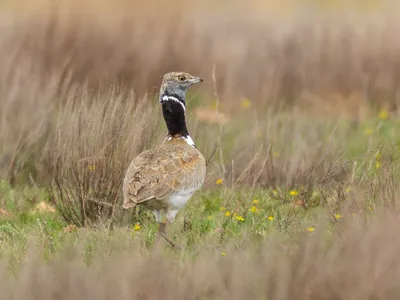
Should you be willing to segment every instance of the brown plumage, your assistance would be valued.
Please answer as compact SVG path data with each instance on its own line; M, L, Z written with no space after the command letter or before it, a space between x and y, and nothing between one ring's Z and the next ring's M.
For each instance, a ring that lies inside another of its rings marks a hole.
M166 139L159 148L151 149L144 152L134 158L129 167L124 182L124 197L127 201L124 204L124 208L129 208L141 203L148 208L157 210L168 209L169 205L165 199L183 191L194 191L200 188L203 183L206 171L205 159L201 153L178 136L170 139Z
M166 221L173 222L177 213L202 185L206 174L206 162L202 154L197 149L186 128L185 114L186 108L185 98L186 92L190 86L203 80L190 74L179 72L173 72L164 75L160 95L160 101L162 105L163 115L168 128L168 135L162 144L157 148L146 150L134 158L128 168L123 184L124 208L128 209L140 205L149 209L153 210L156 220L160 225L160 232L172 245L177 246L165 234L165 222L161 216L165 213Z

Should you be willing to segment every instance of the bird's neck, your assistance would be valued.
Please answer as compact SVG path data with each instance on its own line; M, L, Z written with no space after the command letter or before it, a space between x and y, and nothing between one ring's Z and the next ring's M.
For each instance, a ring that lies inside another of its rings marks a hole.
M185 105L185 99L181 97L181 95L166 93L161 93L160 96L160 101L162 105L163 116L167 127L169 136L177 136L188 137L189 135L186 124L185 113L186 108Z

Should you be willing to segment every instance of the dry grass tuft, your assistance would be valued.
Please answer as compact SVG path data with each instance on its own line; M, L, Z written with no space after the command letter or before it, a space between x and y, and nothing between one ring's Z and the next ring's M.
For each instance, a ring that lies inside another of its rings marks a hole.
M187 260L175 255L162 254L157 248L147 255L141 255L132 247L114 246L112 255L105 260L100 257L92 261L90 268L82 264L79 251L67 251L65 255L43 264L34 251L30 251L27 261L20 265L16 278L9 279L4 263L0 268L0 275L3 284L0 299L69 299L155 299L159 298L174 299L379 299L395 299L399 293L400 265L398 254L400 244L397 235L399 228L399 213L386 211L378 214L367 226L361 218L354 217L343 225L345 235L339 229L327 239L323 232L323 222L318 225L316 231L298 236L298 248L287 248L278 237L270 237L260 250L253 252L248 250L232 248L221 254L208 244L194 260Z
M85 91L72 95L58 116L54 130L54 136L47 141L45 160L43 165L49 168L48 172L53 179L50 185L49 191L53 202L66 221L80 226L93 225L94 221L114 219L116 209L120 208L119 198L122 187L122 182L127 167L134 156L150 147L154 139L159 119L148 99L136 99L132 92L121 91L114 88L105 93L93 93Z

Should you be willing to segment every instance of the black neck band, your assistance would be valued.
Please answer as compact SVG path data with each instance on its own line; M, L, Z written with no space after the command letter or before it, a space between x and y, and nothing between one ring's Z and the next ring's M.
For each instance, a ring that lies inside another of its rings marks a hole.
M184 101L183 101L174 95L165 95L162 97L160 97L162 105L163 115L165 121L168 129L168 133L173 136L178 135L185 137L189 135L186 125L185 116L185 110Z

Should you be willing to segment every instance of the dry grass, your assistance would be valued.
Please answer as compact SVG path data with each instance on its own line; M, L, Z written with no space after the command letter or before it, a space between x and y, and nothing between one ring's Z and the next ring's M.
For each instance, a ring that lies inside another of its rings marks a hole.
M186 299L397 299L400 271L397 240L400 162L399 91L400 74L398 31L398 6L395 2L353 1L350 10L343 1L326 1L326 7L317 7L313 1L258 1L230 3L205 1L171 1L161 9L160 1L46 1L4 2L0 7L0 179L0 204L0 265L1 299L81 299L148 299L159 298ZM137 231L122 229L123 215L118 211L122 178L130 160L142 150L158 144L166 133L155 98L163 72L180 69L205 78L204 84L189 96L188 111L189 130L200 150L208 156L216 145L218 149L211 163L203 191L195 196L183 213L191 222L186 229L177 221L170 230L173 238L188 247L184 253L163 252L154 242L155 221L146 212L130 219L142 226ZM63 220L51 214L53 209L42 202L49 197ZM38 236L36 247L25 244L34 235ZM9 277L10 268L17 276Z
M99 256L94 260L89 268L83 265L79 250L67 250L65 255L51 261L44 265L33 248L28 255L26 262L18 269L18 278L10 279L3 264L0 270L2 286L1 299L159 299L346 299L397 299L399 291L400 265L398 254L400 246L397 236L399 228L399 216L397 212L386 211L373 218L367 226L361 218L354 217L343 225L344 234L339 230L331 235L327 241L321 225L314 233L309 233L298 237L298 249L287 248L278 237L270 236L259 250L254 252L242 249L236 250L232 248L222 255L214 252L212 245L205 245L194 260L188 260L178 255L164 255L157 248L146 255L138 254L136 247L127 245L120 239L112 248L112 254L101 260L103 249L97 249Z
M158 123L158 118L152 118L156 112L149 104L149 99L135 100L133 93L129 93L112 88L108 93L96 93L92 96L90 92L85 91L77 95L72 95L59 114L54 130L55 134L46 143L44 165L52 179L49 189L51 199L66 221L80 226L93 225L93 222L113 219L115 212L121 207L118 202L126 169L133 157L151 146Z
M245 97L249 98L253 109L258 109L258 115L245 115L259 120L250 124L252 128L270 126L259 121L265 119L265 102L274 113L283 107L301 106L302 110L292 112L297 118L303 110L307 116L344 117L359 123L365 121L371 113L370 104L385 107L393 116L397 114L399 71L398 57L399 45L396 38L398 23L388 9L379 11L378 15L320 13L289 2L277 12L273 3L265 4L261 15L258 3L230 5L190 2L172 3L164 10L155 9L159 2L137 3L79 2L72 1L52 3L38 1L33 3L24 10L15 10L11 4L2 9L0 52L0 89L1 93L0 164L2 174L7 176L12 183L30 180L43 180L39 158L43 156L43 143L54 133L56 121L72 93L86 85L88 90L105 91L104 99L112 92L108 86L116 82L128 89L133 87L138 99L146 92L157 93L161 75L167 71L181 69L200 75L205 79L202 100L193 101L193 106L209 106L214 90L211 74L215 65L219 99L219 112L235 118L242 111L241 100ZM240 160L246 165L259 149L257 144L256 149L240 155ZM254 134L236 143L242 145L259 136ZM196 136L205 134L196 128ZM304 130L313 125L303 123ZM293 120L293 127L302 121ZM270 130L268 136L277 134ZM231 155L225 160L233 161ZM314 143L316 136L308 144ZM207 150L214 145L206 145Z
M184 69L206 78L204 87L208 92L213 93L211 74L214 64L217 71L217 78L222 101L231 103L247 96L259 103L296 102L304 91L324 97L331 94L341 94L346 97L354 93L365 100L396 105L397 97L399 66L397 55L400 46L396 38L399 26L398 18L390 12L396 9L395 4L373 14L359 14L354 11L342 14L315 11L304 4L291 4L291 10L276 12L271 4L260 10L257 3L239 2L235 5L204 3L194 1L172 2L163 10L158 9L159 1L153 0L148 2L114 3L91 1L58 1L52 6L45 1L35 2L37 7L15 12L3 11L2 44L5 53L12 53L11 57L2 55L2 60L25 61L37 72L62 73L62 83L68 78L80 84L87 80L93 87L97 87L99 82L119 81L133 87L138 94L158 86L161 74L172 69Z

